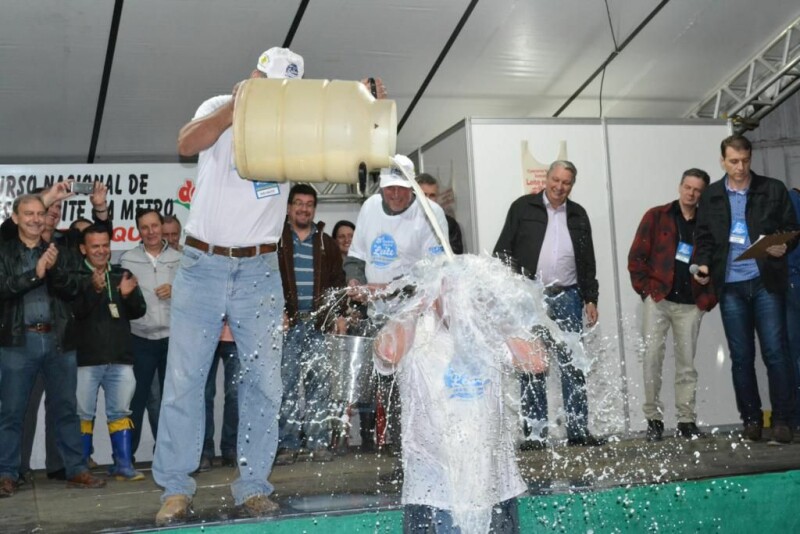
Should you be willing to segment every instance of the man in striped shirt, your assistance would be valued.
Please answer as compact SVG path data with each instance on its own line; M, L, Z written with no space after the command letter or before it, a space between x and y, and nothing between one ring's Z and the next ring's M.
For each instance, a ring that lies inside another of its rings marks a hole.
M335 241L323 232L324 222L314 223L317 195L313 187L306 184L297 184L289 191L287 217L279 248L279 261L285 300L285 333L282 362L283 398L280 412L279 433L279 448L276 465L286 465L294 462L302 445L301 432L305 435L306 447L311 453L311 459L315 461L330 461L333 455L328 449L330 438L329 418L331 414L328 390L330 365L324 345L323 330L336 324L335 313L327 313L326 292L345 286L341 254Z

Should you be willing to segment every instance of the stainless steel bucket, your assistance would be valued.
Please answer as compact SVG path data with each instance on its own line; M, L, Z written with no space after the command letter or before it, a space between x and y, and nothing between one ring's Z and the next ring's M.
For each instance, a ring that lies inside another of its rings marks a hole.
M330 377L331 383L330 396L331 400L344 402L350 404L357 402L368 402L374 395L372 354L374 338L357 336L330 334L326 336L326 341L330 348L331 372Z

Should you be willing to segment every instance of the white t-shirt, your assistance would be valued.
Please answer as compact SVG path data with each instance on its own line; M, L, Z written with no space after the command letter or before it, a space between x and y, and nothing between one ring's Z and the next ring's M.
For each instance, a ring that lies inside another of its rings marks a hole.
M383 210L381 193L377 193L366 200L359 213L356 224L356 228L348 255L366 262L365 272L368 283L386 283L406 273L411 265L429 255L443 254L443 248L424 212L417 198L403 214L390 216ZM444 212L440 206L432 202L431 207L442 230L444 238L448 240L448 227Z
M487 508L524 493L527 488L520 475L515 456L515 439L518 422L519 391L518 378L511 364L511 353L505 350L506 360L493 366L480 364L480 358L456 357L452 337L433 313L427 313L419 319L412 348L399 363L397 371L402 407L402 441L404 472L402 500L403 504L420 504L457 512L468 512ZM385 375L393 370L386 363L375 356L376 371Z
M233 138L233 127L224 131L213 145L199 153L198 172L188 221L186 225L187 234L210 244L228 247L236 247L275 243L279 240L286 215L288 188L287 183L257 182L240 178L234 163ZM226 104L232 99L232 95L221 95L202 102L193 119L204 117Z

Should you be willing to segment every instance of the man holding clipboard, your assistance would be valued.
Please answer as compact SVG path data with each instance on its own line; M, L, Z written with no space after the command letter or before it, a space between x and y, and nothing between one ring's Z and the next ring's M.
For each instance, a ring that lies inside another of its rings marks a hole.
M710 185L701 197L697 217L694 279L701 285L712 283L719 300L723 324L732 362L732 375L737 407L744 425L742 439L757 442L762 436L763 418L755 371L755 332L757 332L763 359L767 369L772 417L772 444L783 444L792 442L793 396L793 380L786 339L785 297L788 281L786 252L797 243L789 234L776 238L771 236L799 230L795 214L785 185L778 180L758 175L750 170L752 145L745 136L733 135L721 142L721 164L726 173L722 179ZM770 236L759 246L751 247L761 236Z

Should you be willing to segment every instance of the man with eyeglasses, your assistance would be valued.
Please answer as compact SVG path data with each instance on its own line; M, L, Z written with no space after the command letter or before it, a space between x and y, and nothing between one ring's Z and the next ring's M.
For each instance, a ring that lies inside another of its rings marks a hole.
M329 397L330 367L328 352L325 348L323 332L337 327L335 303L331 301L330 291L344 286L344 274L341 255L335 241L323 232L324 222L314 223L317 195L313 187L306 184L296 184L289 191L287 215L278 253L285 300L284 322L286 330L283 347L282 374L284 394L280 415L279 432L279 450L275 464L284 465L294 463L301 448L301 431L305 435L306 445L312 461L324 462L332 460L333 455L328 448L330 441L329 419L332 414Z

